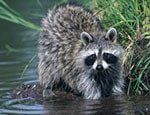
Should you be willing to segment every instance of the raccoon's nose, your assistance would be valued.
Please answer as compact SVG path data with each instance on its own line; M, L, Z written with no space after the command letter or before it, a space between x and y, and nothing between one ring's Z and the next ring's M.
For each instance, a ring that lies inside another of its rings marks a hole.
M97 65L96 70L98 70L99 71L104 69L102 65L100 64L101 65Z

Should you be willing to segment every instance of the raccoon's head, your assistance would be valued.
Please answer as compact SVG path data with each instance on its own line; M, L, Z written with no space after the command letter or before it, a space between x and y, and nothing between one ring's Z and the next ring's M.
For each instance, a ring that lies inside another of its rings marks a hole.
M117 32L115 28L110 28L107 33L99 37L97 37L93 36L86 32L82 32L81 35L81 39L83 43L84 46L77 57L77 61L81 69L85 71L92 72L89 74L96 74L97 78L94 79L99 79L98 73L100 75L102 74L106 76L110 74L114 74L116 75L120 73L120 69L122 64L122 60L124 51L122 47L118 44L116 43L117 39Z
M81 39L83 43L83 46L79 53L78 53L76 61L77 66L80 71L80 73L78 77L80 78L79 89L82 87L81 93L83 90L87 91L87 98L90 94L88 92L90 89L87 88L91 88L94 86L101 92L101 96L104 97L111 95L114 92L122 92L122 89L124 81L123 78L122 74L123 70L122 66L124 50L123 49L120 45L116 43L117 39L117 33L116 29L112 28L110 28L106 33L99 37L92 35L86 32L82 32L81 35Z
M82 32L81 35L81 39L83 43L84 47L83 48L80 52L79 57L82 64L85 68L92 69L99 71L104 71L117 65L117 66L122 64L122 58L124 51L122 47L118 44L116 43L117 39L117 32L115 28L110 28L106 34L98 38L91 35L86 32Z

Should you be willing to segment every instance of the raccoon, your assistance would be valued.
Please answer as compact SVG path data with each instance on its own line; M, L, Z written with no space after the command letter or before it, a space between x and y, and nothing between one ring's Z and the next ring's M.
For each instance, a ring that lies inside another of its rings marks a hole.
M39 63L38 67L39 77L40 84L44 87L43 94L44 97L50 96L54 95L53 91L58 85L63 84L71 89L71 91L81 95L86 99L99 99L109 96L113 94L122 94L123 92L124 81L123 76L123 69L122 64L124 51L122 47L117 43L117 32L115 28L110 28L106 33L103 29L101 25L101 21L90 11L87 10L80 6L72 5L69 4L57 7L56 7L48 12L47 17L43 18L42 23L43 30L42 30L39 42Z

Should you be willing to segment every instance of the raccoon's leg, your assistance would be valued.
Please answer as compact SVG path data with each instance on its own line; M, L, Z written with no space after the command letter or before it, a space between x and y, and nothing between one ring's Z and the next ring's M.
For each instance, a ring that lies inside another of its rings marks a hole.
M41 83L42 87L43 85L43 97L46 98L52 97L56 95L53 93L53 91L54 85L55 87L58 83L59 82L56 76L52 74L48 75L50 76L44 76L44 79L46 80L39 81L44 83ZM46 77L47 79L45 79Z
M55 96L55 95L52 90L53 86L53 83L49 81L50 79L50 78L46 80L48 81L42 82L44 81L39 81L44 83L39 83L42 85L43 89L42 97L43 96L45 98L47 98ZM50 77L50 76L49 75L49 77Z
M48 64L44 62L46 61L42 61L42 58L39 63L38 70L39 68L38 72L39 70L39 81L41 85L43 88L43 97L50 97L54 96L54 94L52 90L55 84L56 86L58 82L57 81L59 80L57 74L52 68L51 66L52 66L51 64L47 65Z
M83 74L84 75L80 76L80 81L79 79L78 87L77 87L80 93L81 91L85 99L100 99L101 97L101 91L100 87L98 87L94 80L91 80L91 78L87 77L89 75Z
M113 88L113 94L116 95L120 95L124 94L124 81L123 77L119 79L118 78L118 82Z
M43 94L42 94L44 98L47 98L55 96L55 95L52 90L51 86L48 86L43 89Z

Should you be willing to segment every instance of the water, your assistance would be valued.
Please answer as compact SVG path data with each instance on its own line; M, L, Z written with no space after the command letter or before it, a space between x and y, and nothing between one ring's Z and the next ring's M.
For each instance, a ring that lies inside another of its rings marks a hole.
M58 114L100 114L104 115L111 114L116 115L114 114L133 115L135 114L140 115L146 115L150 114L150 97L132 97L122 96L110 97L100 100L84 100L79 98L75 98L71 96L67 96L63 94L64 95L48 100L42 100L29 97L16 99L11 97L11 93L14 89L22 84L34 84L37 80L38 76L37 71L37 67L38 61L37 54L38 50L37 49L39 34L39 32L31 30L15 24L2 20L0 20L0 114L3 115L9 114L13 115L17 115L24 114L22 115L45 114L49 115ZM10 1L10 0L5 1L13 8L20 12L26 18L33 21L39 25L41 17L45 15L48 7L54 6L59 0L55 1L51 0L52 1L43 0L42 5L45 7L41 7L39 3L38 5L36 0L30 0L30 2L23 1L17 0ZM31 59L33 59L29 65L29 66L22 77L21 76L24 69Z

